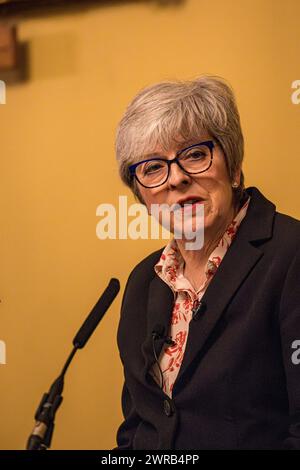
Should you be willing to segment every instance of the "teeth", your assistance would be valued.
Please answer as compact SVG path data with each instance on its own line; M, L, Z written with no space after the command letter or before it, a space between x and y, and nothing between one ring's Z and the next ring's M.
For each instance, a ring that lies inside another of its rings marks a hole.
M191 204L195 203L199 201L198 199L194 199L190 200L187 200L181 203L181 206L184 206L186 204Z

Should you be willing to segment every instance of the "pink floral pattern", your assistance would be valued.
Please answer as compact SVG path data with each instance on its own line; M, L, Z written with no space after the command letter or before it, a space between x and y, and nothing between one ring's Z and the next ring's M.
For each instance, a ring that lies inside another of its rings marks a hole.
M249 197L226 230L216 247L209 257L205 271L205 280L197 292L186 277L184 277L184 261L179 250L175 239L171 240L164 250L159 261L154 268L156 273L173 291L175 295L175 304L173 309L169 334L172 338L175 344L164 347L161 352L159 359L159 363L163 374L164 382L163 390L170 398L184 356L193 306L198 304L201 299L233 240L242 221L246 214L250 200ZM152 374L155 380L160 384L160 376L157 364L152 367Z

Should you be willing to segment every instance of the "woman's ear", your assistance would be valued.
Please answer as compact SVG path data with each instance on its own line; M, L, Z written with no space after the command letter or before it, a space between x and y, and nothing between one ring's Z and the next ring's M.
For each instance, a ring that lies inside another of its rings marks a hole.
M234 188L238 188L240 186L241 182L241 168L238 168L234 173L232 179L232 187Z

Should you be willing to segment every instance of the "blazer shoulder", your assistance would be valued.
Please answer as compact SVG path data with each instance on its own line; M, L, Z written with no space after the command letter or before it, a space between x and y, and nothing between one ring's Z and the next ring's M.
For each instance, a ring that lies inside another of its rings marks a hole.
M155 265L159 260L164 248L162 248L152 253L142 260L134 267L129 276L128 281L137 278L151 278L155 276L154 267Z
M276 211L274 219L274 224L273 237L275 244L283 250L286 254L290 253L292 256L299 251L300 243L300 221L288 215L277 212Z
M300 220L297 219L286 214L281 213L276 211L275 216L274 228L277 232L281 232L283 236L284 234L290 239L295 238L299 243L300 231Z
M148 290L150 282L154 278L155 274L154 267L159 260L164 248L160 249L150 254L136 265L131 272L129 276L126 284L122 301L121 312L124 306L132 297L135 298L137 292L141 295L146 294Z

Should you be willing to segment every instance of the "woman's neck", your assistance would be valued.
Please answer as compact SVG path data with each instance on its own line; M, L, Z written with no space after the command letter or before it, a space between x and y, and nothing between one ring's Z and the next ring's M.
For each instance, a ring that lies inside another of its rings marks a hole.
M239 209L234 206L222 224L213 230L206 230L204 233L204 243L201 249L191 250L187 250L185 247L188 240L182 239L176 239L178 248L184 261L185 268L184 270L185 274L190 273L194 273L198 270L203 272L208 261L209 257L214 250L218 245L220 240L223 236L227 228L232 221L235 217Z

